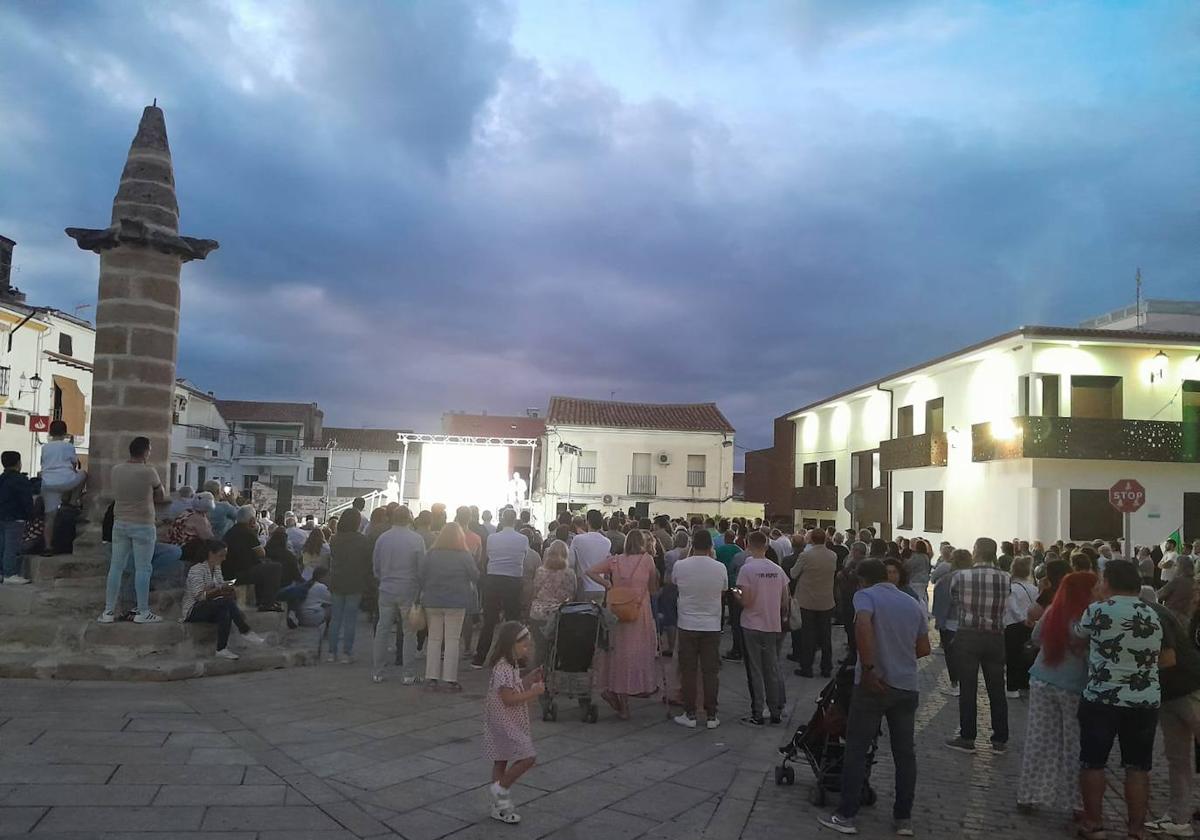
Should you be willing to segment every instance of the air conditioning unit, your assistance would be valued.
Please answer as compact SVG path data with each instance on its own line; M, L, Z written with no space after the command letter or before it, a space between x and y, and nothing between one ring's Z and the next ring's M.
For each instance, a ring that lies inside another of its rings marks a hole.
M616 505L617 501L617 497L612 494L604 494L601 501L603 505L610 506Z
M664 451L660 451L656 456L656 461L659 466L667 466L671 464L672 460L671 453Z

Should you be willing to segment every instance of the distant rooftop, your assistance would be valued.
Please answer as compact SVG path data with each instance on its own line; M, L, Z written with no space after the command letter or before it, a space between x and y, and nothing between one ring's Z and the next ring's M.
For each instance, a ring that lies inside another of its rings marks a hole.
M307 444L310 448L324 448L335 442L338 450L353 450L395 452L401 452L404 447L398 440L398 435L403 432L412 430L326 427L322 429L322 437L319 441Z
M714 403L686 404L658 404L618 402L555 396L550 399L547 425L558 425L675 431L713 432L731 434L736 431Z
M442 433L459 436L497 438L540 438L544 432L546 423L545 418L524 416L507 416L484 414L477 415L453 412L444 414L442 418Z
M1104 314L1082 322L1079 327L1087 329L1131 329L1189 331L1200 331L1200 301L1157 299L1146 299L1141 301L1140 324L1138 322L1139 307L1136 303Z
M260 401L217 400L217 407L225 419L231 421L258 422L307 423L313 416L322 417L323 413L315 403L264 402Z

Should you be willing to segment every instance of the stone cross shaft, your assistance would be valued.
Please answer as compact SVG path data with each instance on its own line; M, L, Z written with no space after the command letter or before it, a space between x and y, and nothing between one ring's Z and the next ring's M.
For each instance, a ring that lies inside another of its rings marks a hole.
M112 499L110 486L112 466L128 459L128 443L137 435L151 439L152 461L165 485L167 480L180 308L180 270L183 262L204 258L219 245L216 241L180 236L172 161L162 109L151 105L145 108L125 165L114 201L110 226L105 229L66 228L66 232L83 249L100 254L100 262L88 468L93 521L98 522Z

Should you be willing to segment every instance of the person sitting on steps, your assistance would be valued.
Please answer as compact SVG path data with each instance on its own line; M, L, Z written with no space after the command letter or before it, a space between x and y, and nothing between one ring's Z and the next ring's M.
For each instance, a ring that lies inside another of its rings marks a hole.
M239 655L227 648L231 625L236 625L244 641L254 644L265 644L265 639L251 629L237 604L236 594L232 585L226 583L222 576L221 567L225 560L228 548L222 541L211 539L205 541L206 561L193 565L188 573L180 621L190 623L215 623L218 631L216 657L237 661Z

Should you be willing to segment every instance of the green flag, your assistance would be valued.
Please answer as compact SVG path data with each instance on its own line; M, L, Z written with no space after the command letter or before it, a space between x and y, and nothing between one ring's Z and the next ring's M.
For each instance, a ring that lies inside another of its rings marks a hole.
M1177 547L1181 545L1182 541L1181 534L1181 526L1167 536L1166 540L1172 540Z

